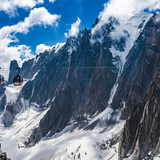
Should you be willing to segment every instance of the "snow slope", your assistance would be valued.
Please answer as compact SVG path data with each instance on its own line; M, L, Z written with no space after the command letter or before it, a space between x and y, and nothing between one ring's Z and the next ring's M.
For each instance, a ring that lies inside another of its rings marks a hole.
M50 160L96 160L107 159L111 158L113 160L118 159L117 150L117 144L112 146L109 139L111 139L120 132L125 122L121 122L109 130L102 133L103 128L98 128L94 130L90 131L76 130L71 133L69 132L65 133L61 135L62 132L52 137L48 138L44 138L36 145L30 148L23 148L21 141L26 140L31 131L39 122L40 117L47 111L38 112L31 108L31 109L19 115L15 121L13 126L10 128L4 128L2 124L0 126L0 139L2 146L2 150L6 151L8 156L13 160L45 160L43 159Z
M16 102L17 99L19 94L20 94L20 92L23 87L24 86L19 86L15 87L12 83L11 85L6 86L5 95L6 95L7 103L11 103L9 102L13 103Z
M40 121L49 109L49 108L45 110L41 110L32 106L29 108L26 106L24 106L24 110L20 113L19 113L14 121L13 125L9 128L5 128L2 123L2 114L0 117L0 141L2 145L2 150L7 152L8 157L14 160L45 160L43 159L50 160L89 160L93 159L94 160L109 159L114 160L118 158L118 153L117 155L118 147L118 143L111 145L111 139L119 134L124 125L124 121L120 122L116 125L111 127L104 131L104 128L100 128L98 127L94 130L88 131L80 130L76 130L76 129L72 132L70 132L70 127L71 129L73 124L67 127L59 133L51 137L44 137L39 143L32 147L28 148L24 148L24 143L28 141L30 136L32 132L38 125ZM9 85L6 89L7 102L12 102L15 100L21 91L22 87L13 87L13 85Z

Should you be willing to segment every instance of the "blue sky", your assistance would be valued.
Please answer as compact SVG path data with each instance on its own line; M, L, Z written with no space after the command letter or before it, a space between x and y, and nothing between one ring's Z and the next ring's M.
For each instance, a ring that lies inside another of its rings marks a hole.
M46 49L50 49L54 45L57 43L61 43L66 41L66 37L71 36L76 36L80 30L78 29L83 30L85 27L91 29L92 23L93 25L98 15L100 18L99 22L92 31L99 30L103 24L107 23L108 16L115 16L116 18L120 18L126 19L134 15L134 14L143 12L144 10L148 12L153 12L160 8L160 0L94 0L0 0L0 63L2 68L9 68L10 62L12 60L16 60L21 65L24 61L34 57L36 53L42 52Z
M45 7L48 11L50 14L54 14L61 15L61 17L58 22L59 23L58 27L53 26L49 26L49 25L45 27L43 25L41 26L36 25L29 29L29 31L27 34L17 33L16 36L19 40L19 42L17 43L11 43L11 45L16 44L20 45L24 44L31 47L32 51L34 52L36 48L37 45L42 44L48 45L51 46L59 42L65 42L66 40L64 33L69 31L70 27L71 29L71 24L72 24L76 21L78 16L81 20L80 29L83 29L84 27L91 28L92 25L95 21L96 17L98 17L100 11L102 11L104 7L104 3L108 2L105 0L57 0L53 3L51 3L47 0L45 0L43 4L39 4L34 7L36 8ZM28 17L31 10L32 9L27 9L17 8L16 14L13 16L4 12L5 11L0 11L1 22L0 23L0 28L16 24L21 21L24 21L25 17Z

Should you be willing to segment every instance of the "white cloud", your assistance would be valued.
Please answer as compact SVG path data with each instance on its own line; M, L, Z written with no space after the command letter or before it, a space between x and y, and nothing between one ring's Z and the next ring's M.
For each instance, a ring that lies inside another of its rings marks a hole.
M44 0L0 0L0 11L4 11L5 12L11 16L14 16L16 14L17 8L30 9L34 7L38 4L40 4L44 3Z
M69 37L68 33L64 33L64 35L67 39Z
M22 21L15 25L10 26L6 26L1 29L0 30L0 36L1 40L2 38L10 36L11 33L21 33L25 34L30 30L28 29L36 25L42 25L46 26L49 25L54 26L52 25L58 26L58 22L57 21L60 17L60 16L55 14L55 15L50 14L44 7L40 7L42 8L35 8L30 12L29 17L25 18L25 19L22 23Z
M36 49L36 53L37 55L44 52L45 50L49 50L53 48L51 46L47 46L43 44L41 44L37 46Z
M36 47L36 53L37 55L44 52L45 51L51 51L53 49L55 54L56 53L66 44L64 43L57 43L56 45L50 46L46 46L45 44L41 44Z
M44 25L45 27L48 25L53 26L57 26L58 24L58 22L57 22L60 17L61 16L50 14L46 9L42 7L43 8L36 8L32 10L27 18L25 18L25 20L20 22L17 24L10 26L6 26L0 29L0 57L1 55L0 61L1 67L8 68L11 60L17 60L20 65L22 62L23 61L33 57L32 51L31 51L30 47L29 47L25 45L20 45L10 46L10 43L19 41L16 37L16 33L20 33L24 34L28 33L30 28L36 25Z
M49 0L49 2L54 3L56 1L54 0Z
M69 35L68 33L64 33L65 37L68 38L69 36L72 37L76 37L77 36L79 32L79 28L81 21L79 17L78 17L76 22L71 25L71 29L69 31Z
M6 48L0 47L0 63L2 68L9 68L10 62L10 61L15 59L15 61L16 59L18 63L21 67L22 62L25 60L27 60L34 57L34 56L31 51L30 47L29 47L25 45L17 45L15 46L7 46ZM2 73L6 80L8 79L8 76L9 70L4 70L6 71L2 71L4 72ZM0 42L1 44L1 39Z
M160 8L160 0L110 0L109 2L104 5L104 11L101 12L99 16L100 21L92 31L92 33L96 32L94 31L100 29L104 23L105 24L108 20L108 17L111 16L113 16L120 19L127 20L127 19L135 14L140 13L144 11L144 9L149 9L151 11L155 10Z

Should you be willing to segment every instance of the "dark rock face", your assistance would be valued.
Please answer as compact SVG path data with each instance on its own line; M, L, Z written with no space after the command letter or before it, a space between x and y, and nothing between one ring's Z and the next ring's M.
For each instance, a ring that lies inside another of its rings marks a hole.
M50 58L51 61L52 57L51 54L47 51L45 51L45 52L38 55L37 55L35 59L31 59L23 63L21 71L21 75L26 79L32 79L35 74L41 69L42 69Z
M10 127L12 125L13 121L15 118L16 114L20 112L23 108L21 108L22 105L20 101L16 101L18 102L15 104L10 104L12 103L7 104L6 109L5 107L5 111L2 118L3 123L5 127Z
M2 85L0 85L0 112L3 112L6 104L7 103L6 98L5 92L5 88L8 84L12 84L13 83L13 79L14 77L17 73L16 67L18 67L18 64L16 60L12 61L11 60L10 68L9 77L7 82L6 82Z
M119 85L116 93L113 99L112 107L115 109L122 108L124 104L123 102L125 102L125 107L121 116L122 119L126 119L129 115L130 116L133 110L135 105L139 103L144 97L147 92L152 81L155 77L155 76L157 69L160 65L160 46L159 48L160 40L160 33L159 28L160 22L157 22L155 16L153 16L148 22L139 37L136 41L127 58L122 75L121 76L118 83Z
M0 160L12 160L8 158L7 159L7 154L6 153L1 151L1 143L0 146Z
M3 111L6 104L6 95L4 94L5 90L5 84L4 84L0 86L0 112L2 112Z
M152 158L157 154L158 154L160 145L159 141L160 135L160 124L159 126L160 118L160 110L159 106L160 102L160 70L159 70L155 80L152 84L147 94L143 100L136 106L131 116L126 122L124 129L121 135L121 139L119 149L119 158L120 160L131 155L131 153L134 160L139 160L145 158L145 157ZM150 152L150 155L147 154Z
M5 93L5 89L6 83L6 82L2 84L4 85L0 85L0 112L3 112L4 110L5 104L6 106L6 95L3 93Z
M12 61L11 60L10 67L10 71L8 81L9 84L12 84L13 83L13 79L18 73L16 68L18 67L18 64L16 60Z
M95 113L97 114L101 112L106 108L108 100L110 96L110 92L117 78L118 70L112 63L113 58L111 52L105 48L105 42L102 44L98 43L94 46L95 48L93 49L90 43L90 30L83 30L83 36L79 37L78 43L76 51L73 50L69 56L68 52L63 52L63 58L59 54L59 59L55 61L61 66L56 68L56 72L58 72L56 80L60 75L65 75L63 82L61 76L61 83L59 89L56 93L54 101L50 103L50 109L44 117L40 122L39 128L35 129L30 138L30 142L26 145L31 145L42 137L48 135L50 136L60 131L64 128L69 124L70 120L75 120L82 125L81 120L84 120L86 114L92 117ZM71 38L67 42L63 50L67 50L71 43L77 44L76 39ZM53 84L55 75L47 75L53 77L48 79L47 83L51 83L50 88ZM66 53L66 61L63 60ZM43 94L45 89L42 85ZM62 66L68 66L64 69ZM51 93L54 95L54 89ZM43 84L44 82L38 82ZM55 84L59 84L56 81ZM46 90L50 90L48 87ZM40 92L40 89L36 91ZM83 116L84 118L79 118ZM111 67L113 68L106 68Z

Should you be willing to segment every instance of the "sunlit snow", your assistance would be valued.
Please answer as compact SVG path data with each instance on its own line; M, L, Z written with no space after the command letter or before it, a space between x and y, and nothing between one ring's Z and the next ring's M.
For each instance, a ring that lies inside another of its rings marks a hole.
M8 156L13 160L45 160L43 159L49 160L53 159L54 160L91 160L91 159L95 160L108 159L113 156L112 160L117 159L118 155L115 151L118 151L117 145L110 147L106 147L106 150L101 150L99 144L104 143L115 135L120 132L125 122L121 122L113 127L111 130L101 133L102 129L98 129L90 131L76 130L72 133L65 133L57 138L52 137L48 138L43 138L39 143L34 146L30 148L23 148L23 143L27 138L33 128L36 127L40 120L47 111L48 110L41 112L37 112L32 108L27 111L19 115L15 121L13 127L9 128L4 128L1 123L0 130L0 138L2 146L2 150L6 151Z

